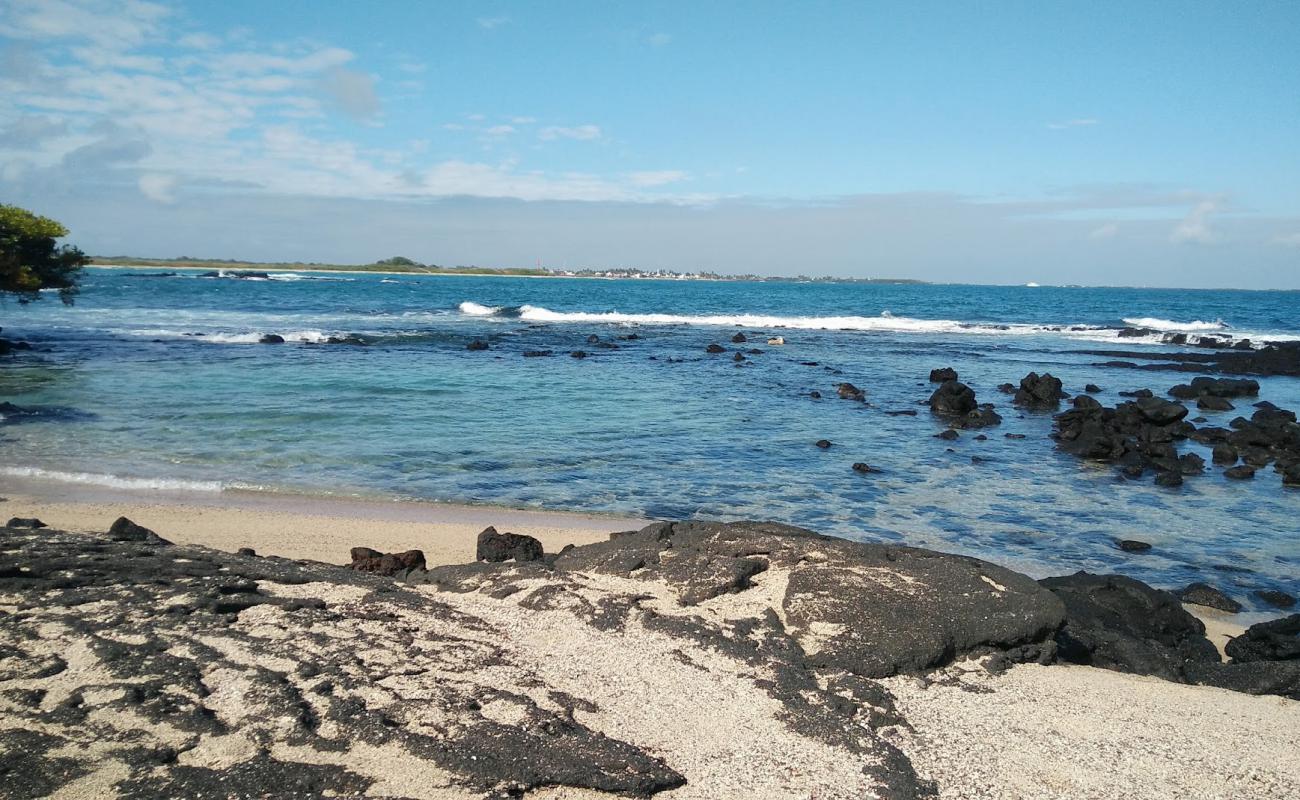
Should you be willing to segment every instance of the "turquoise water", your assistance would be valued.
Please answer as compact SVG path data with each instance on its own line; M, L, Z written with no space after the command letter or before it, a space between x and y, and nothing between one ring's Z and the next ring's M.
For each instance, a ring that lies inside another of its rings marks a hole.
M1247 483L1225 481L1217 469L1175 491L1117 479L1113 471L1059 454L1052 448L1050 414L1020 412L995 387L1034 370L1057 374L1073 393L1094 381L1109 405L1123 388L1163 391L1188 375L1090 366L1104 358L1079 352L1091 348L1159 350L1158 337L1116 339L1125 324L1263 338L1300 338L1300 297L1298 293L1066 288L579 280L444 276L290 275L271 280L161 276L160 271L91 270L77 305L0 306L7 332L32 340L36 350L0 364L0 401L67 410L66 415L0 426L0 477L39 474L80 482L216 490L234 486L638 514L658 518L760 518L786 521L841 535L895 540L970 553L1037 574L1116 569L1168 586L1202 578L1237 591L1274 585L1295 592L1300 492L1283 489L1271 469ZM1006 419L981 443L969 432L953 443L933 438L945 426L925 409L930 368L949 365ZM1264 379L1261 399L1300 409L1300 380ZM1148 540L1156 549L1140 557L1115 550L1114 537ZM868 405L837 399L833 387L844 380L866 389ZM858 460L882 470L865 477L849 469ZM367 344L313 344L349 334ZM280 345L256 344L272 332L290 340ZM465 349L476 338L490 343L486 352ZM723 356L705 353L710 342L727 347ZM735 363L733 350L762 350ZM823 437L836 443L826 451L812 445ZM885 413L916 408L915 418ZM737 330L751 341L732 345Z

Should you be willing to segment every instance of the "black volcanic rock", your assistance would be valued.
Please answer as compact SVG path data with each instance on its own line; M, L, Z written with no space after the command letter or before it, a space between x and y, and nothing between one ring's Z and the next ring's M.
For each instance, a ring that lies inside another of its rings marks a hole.
M171 544L151 530L135 523L125 517L120 517L112 523L107 536L114 541L125 542L135 542L151 544Z
M1146 542L1135 540L1122 539L1116 541L1117 548L1126 552L1146 552L1152 549L1152 545Z
M414 549L399 553L385 554L367 547L353 547L350 552L351 561L349 568L356 571L373 573L385 576L392 576L404 571L415 569L422 570L426 568L425 554L420 550Z
M1183 609L1177 597L1127 577L1115 575L1096 575L1080 572L1071 576L1045 579L1039 582L1059 596L1066 607L1066 624L1056 638L1061 660L1174 680L1182 680L1181 666L1186 660L1219 661L1217 650L1205 636L1204 624Z
M1296 598L1285 592L1273 589L1255 590L1254 595L1272 606L1283 609L1288 609L1294 607L1296 603Z
M958 381L958 374L956 370L950 367L944 367L931 370L929 376L929 381L933 383L943 383L947 381Z
M1197 407L1202 410L1218 412L1231 411L1235 408L1231 402L1226 398L1210 395L1204 395L1197 398Z
M33 529L38 529L48 527L45 523L36 518L20 518L16 517L8 520L5 526L10 528Z
M964 416L973 411L978 407L975 393L969 386L952 379L943 382L931 395L928 402L931 409L934 413L947 416Z
M1223 664L1213 643L1206 638L1204 624L1183 609L1178 597L1124 576L1080 573L1071 576L1045 579L1039 582L1059 596L1066 606L1066 622L1056 636L1059 660L1137 674L1150 675L1177 682L1209 685L1254 694L1274 694L1300 699L1300 664L1290 661Z
M1062 390L1062 382L1049 373L1045 373L1040 376L1035 372L1031 372L1022 379L1013 399L1013 403L1033 409L1048 409L1058 407L1060 400L1068 396Z
M1260 623L1253 625L1242 634L1229 641L1225 647L1226 654L1236 662L1275 661L1289 661L1300 660L1300 614L1293 614L1287 617Z
M710 343L706 348L706 352L713 354L718 354L726 352L726 348L720 345L715 343Z
M851 383L845 382L837 385L837 392L840 398L859 401L865 400L865 392Z
M1206 583L1196 582L1189 585L1178 593L1179 598L1184 602L1213 608L1231 613L1239 613L1242 608L1241 604L1229 597L1220 590Z
M477 536L476 557L477 561L500 562L512 559L517 562L540 561L544 556L542 544L535 537L511 533L498 533L494 527L488 527Z

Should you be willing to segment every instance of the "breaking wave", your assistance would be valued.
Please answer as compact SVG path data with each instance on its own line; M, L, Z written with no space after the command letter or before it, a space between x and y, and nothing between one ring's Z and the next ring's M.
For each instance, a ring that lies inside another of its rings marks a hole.
M1064 331L1065 327L1017 323L967 322L939 319L920 319L894 315L887 311L877 316L785 316L749 314L688 315L664 313L580 312L559 312L539 306L491 307L468 301L460 304L460 311L469 316L507 317L536 322L621 324L626 325L694 325L728 327L774 328L816 330L844 330L925 333L1033 334ZM1082 331L1105 330L1097 326L1074 326L1067 330Z
M1226 329L1230 327L1221 320L1210 322L1198 320L1185 323L1165 319L1150 317L1123 318L1126 324L1141 328L1150 328L1162 331L1177 332L1206 332Z

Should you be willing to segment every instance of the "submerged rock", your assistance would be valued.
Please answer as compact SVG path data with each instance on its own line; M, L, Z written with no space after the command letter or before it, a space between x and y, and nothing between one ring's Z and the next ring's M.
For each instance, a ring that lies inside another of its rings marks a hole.
M1190 584L1178 593L1179 598L1184 602L1213 608L1231 613L1239 613L1242 608L1241 604L1232 599L1220 590L1206 583L1197 582Z
M840 398L858 401L865 401L865 392L851 383L845 382L837 385L836 389Z
M1296 598L1285 592L1273 589L1266 589L1262 590L1257 590L1253 593L1264 602L1275 607L1283 609L1288 609L1294 607L1296 603Z

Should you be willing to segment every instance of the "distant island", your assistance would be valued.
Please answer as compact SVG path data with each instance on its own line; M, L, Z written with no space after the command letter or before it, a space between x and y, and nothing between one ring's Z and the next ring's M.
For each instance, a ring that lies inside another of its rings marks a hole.
M325 271L473 275L623 279L769 282L907 284L926 284L928 281L900 278L863 278L801 275L795 276L762 276L750 274L730 275L711 272L682 272L671 270L644 270L633 268L579 269L564 269L507 267L451 266L424 264L403 256L396 256L367 264L353 265L310 262L254 262L219 259L206 259L183 256L171 259L141 258L126 256L93 256L90 261L91 266L168 268L250 271Z

